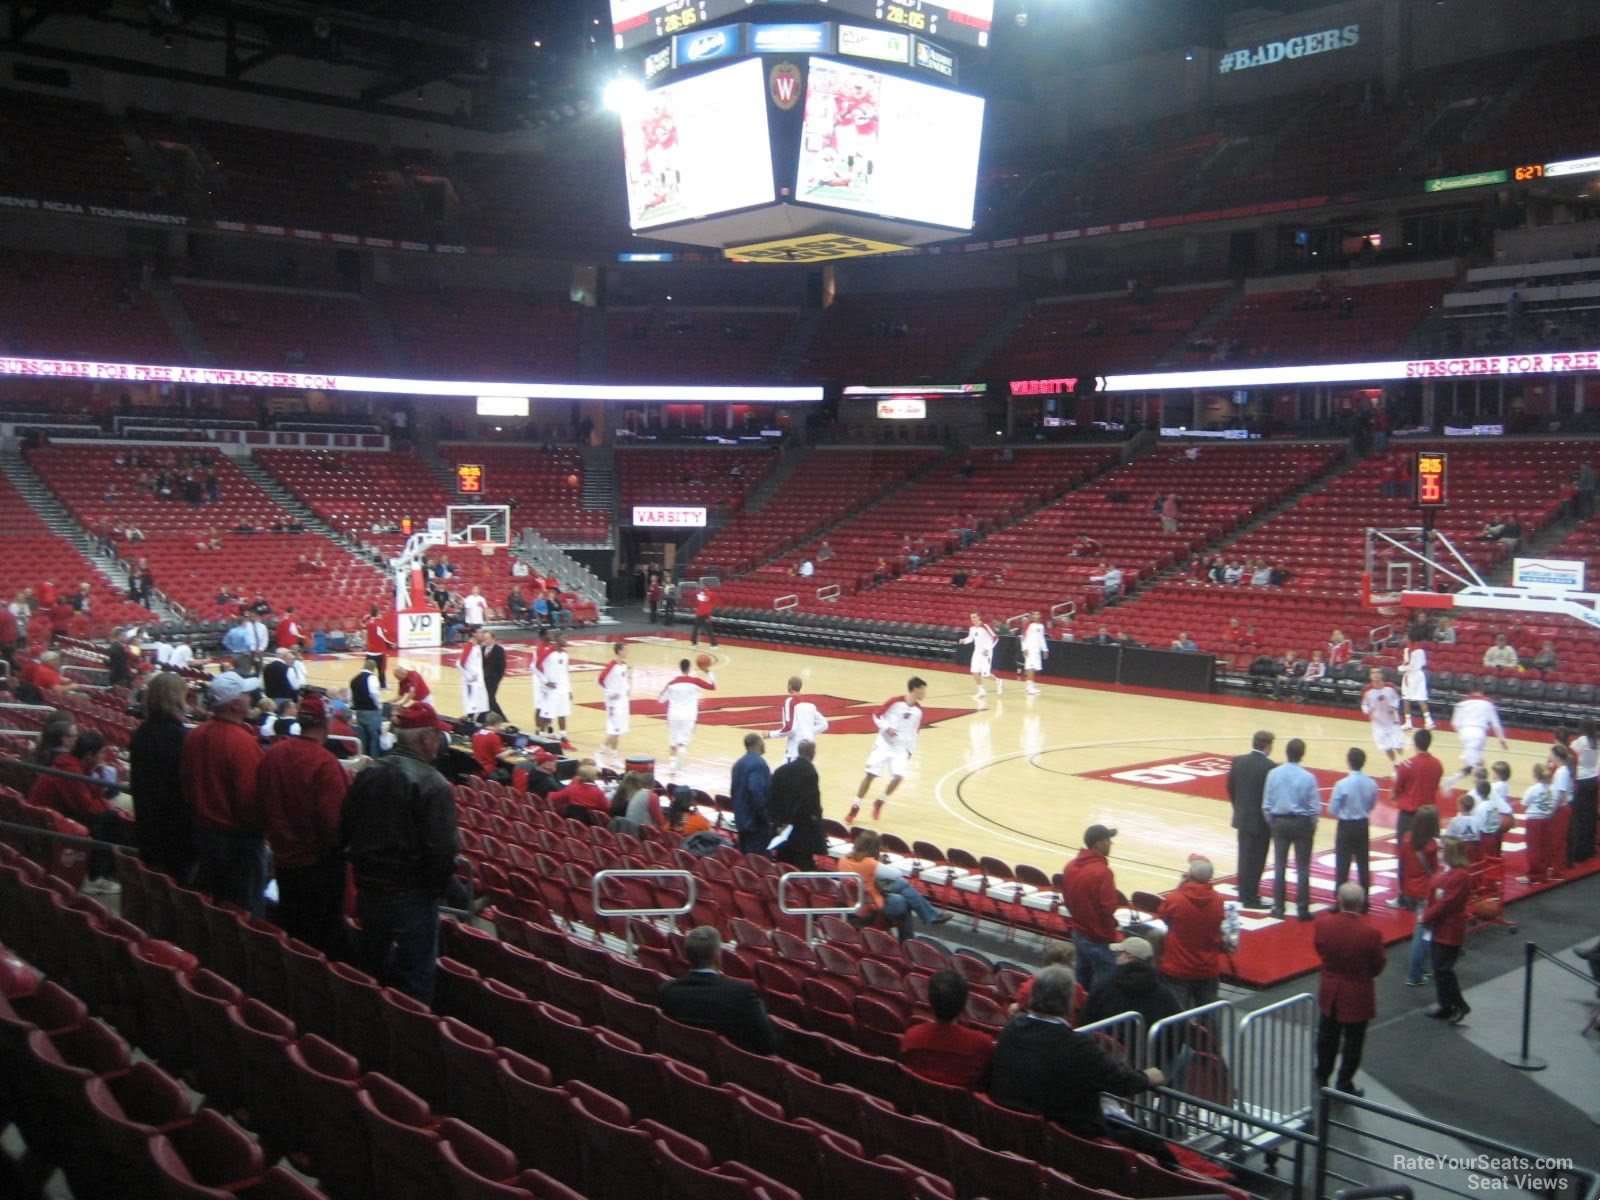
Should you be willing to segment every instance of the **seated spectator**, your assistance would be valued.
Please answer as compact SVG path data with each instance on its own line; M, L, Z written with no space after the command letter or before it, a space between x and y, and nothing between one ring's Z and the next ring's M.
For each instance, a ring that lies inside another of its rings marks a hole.
M1498 634L1494 643L1485 650L1482 660L1483 666L1495 669L1513 669L1519 665L1519 656L1515 648L1510 645L1506 634Z
M1221 582L1231 585L1239 584L1245 580L1245 569L1243 564L1235 562L1229 564L1223 568L1222 578Z
M834 550L825 538L819 545L816 556L817 561L824 562L831 560L835 555Z
M1229 618L1228 625L1223 634L1222 639L1225 645L1232 647L1243 647L1245 643L1245 626L1236 615Z
M1078 535L1067 553L1072 557L1097 557L1101 552L1101 546L1099 542L1086 534Z
M711 822L699 812L693 801L693 792L687 787L673 788L672 798L666 814L667 828L686 837L698 833L715 833Z
M1102 564L1100 573L1089 577L1089 582L1101 584L1104 598L1107 602L1119 598L1122 593L1124 574L1122 570L1108 562Z
M1342 630L1335 629L1330 636L1328 647L1327 659L1329 666L1338 666L1351 661L1353 653L1353 643L1343 634Z
M1500 541L1504 536L1508 521L1504 518L1497 515L1491 514L1488 519L1479 540L1492 541Z
M513 621L520 623L526 623L531 615L531 607L527 598L519 586L514 586L508 597L507 610Z
M1159 1021L1180 1011L1178 1000L1156 969L1154 947L1145 937L1131 936L1111 947L1116 953L1116 968L1109 974L1097 978L1080 1018L1080 1024L1089 1024L1127 1012L1140 1012L1148 1031Z
M1255 656L1248 669L1248 673L1253 691L1259 693L1265 692L1271 689L1276 690L1275 681L1281 669L1280 661L1267 653Z
M1063 967L1074 974L1074 993L1068 1018L1074 1024L1079 1023L1082 1010L1088 999L1088 993L1081 983L1077 983L1075 973L1077 957L1075 945L1071 941L1051 940L1042 955L1040 971L1053 966ZM1028 1011L1033 985L1038 973L1022 981L1017 991L1016 996L1008 1011L1013 1016Z
M1293 649L1287 649L1281 659L1274 681L1274 699L1285 700L1292 689L1299 695L1300 685L1306 671L1306 664Z
M1098 628L1096 634L1086 640L1088 644L1107 645L1115 644L1116 639L1111 635L1108 626L1102 624Z
M1272 586L1272 568L1264 561L1258 561L1252 569L1249 582L1253 586Z
M132 844L133 826L107 800L106 789L90 781L104 760L107 744L104 736L96 730L84 730L76 736L69 749L63 744L46 765L86 777L84 782L43 775L36 776L29 795L31 803L52 809L84 825L93 839L120 844ZM111 895L119 893L122 887L114 879L115 863L110 851L95 850L90 855L88 877L84 890L92 894Z
M1175 651L1188 652L1198 651L1198 646L1187 630L1180 632L1171 644L1171 649Z
M1305 664L1305 670L1296 689L1296 699L1302 703L1306 701L1311 691L1321 687L1328 677L1328 665L1323 656L1323 650L1314 650L1311 660Z
M923 894L907 882L902 872L880 861L881 839L876 831L864 831L856 837L853 847L838 863L839 871L853 871L862 878L862 901L856 912L848 918L853 925L871 924L880 917L892 926L897 926L900 940L908 940L914 931L913 915L931 926L951 920L951 913L936 911Z
M1440 617L1435 626L1433 634L1433 639L1436 643L1444 645L1457 644L1458 636L1451 619L1447 617Z
M795 570L796 575L801 578L810 578L814 576L816 568L814 562L809 559L804 559L798 565Z
M721 937L714 926L700 926L687 933L682 951L690 969L685 975L662 984L657 996L662 1012L673 1021L712 1030L750 1053L768 1055L779 1052L779 1038L756 988L747 981L730 979L720 973Z
M472 736L471 751L479 766L482 777L504 784L509 784L512 779L512 770L509 760L516 756L515 747L507 747L500 732L506 720L498 711L491 711L484 723Z
M1550 640L1545 640L1540 649L1531 661L1531 668L1544 673L1548 673L1558 670L1559 660L1554 642Z
M1135 649L1142 648L1142 644L1125 631L1119 629L1116 635L1115 640L1118 645L1125 649Z
M586 761L580 764L571 782L565 787L551 793L548 799L552 808L563 815L604 825L610 822L610 801L605 792L597 783L598 771L596 764Z
M905 1067L920 1076L939 1083L975 1090L984 1090L994 1046L993 1035L956 1024L965 1011L969 990L966 980L955 970L945 969L934 974L928 981L928 998L935 1020L917 1024L906 1030L901 1040L901 1061Z

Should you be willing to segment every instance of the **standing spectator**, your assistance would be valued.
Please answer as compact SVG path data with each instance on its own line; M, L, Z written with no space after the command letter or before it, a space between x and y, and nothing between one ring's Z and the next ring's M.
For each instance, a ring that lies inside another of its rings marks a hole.
M428 701L431 694L431 688L427 681L417 669L398 664L396 668L397 688L396 707L403 707L415 702Z
M1555 832L1556 797L1549 784L1550 772L1547 763L1536 763L1531 768L1535 783L1522 795L1523 819L1526 826L1526 842L1527 874L1519 877L1519 883L1545 883L1555 874L1556 852Z
M1566 854L1572 817L1572 804L1575 788L1573 768L1574 755L1564 739L1565 730L1558 730L1556 736L1564 740L1552 746L1548 762L1550 787L1554 809L1551 833L1550 865L1553 878L1561 878L1561 869L1567 862Z
M726 978L719 969L722 939L714 926L702 925L685 935L683 951L690 970L682 977L662 983L657 998L663 1014L673 1021L714 1031L750 1054L775 1055L780 1048L778 1034L755 987L750 982Z
M370 654L365 657L362 669L352 678L350 686L350 702L366 755L376 758L383 752L380 743L382 728L382 703L379 695L376 672L379 656ZM395 711L403 711L406 678L422 679L414 670L401 667L397 669L402 699Z
M386 621L381 615L379 605L371 605L365 624L365 648L368 656L376 659L376 672L379 690L387 689L387 655L397 648L394 638L388 633Z
M1370 888L1370 871L1369 848L1370 817L1377 800L1377 782L1362 772L1367 757L1360 747L1351 747L1347 752L1348 774L1334 785L1328 804L1328 814L1336 823L1334 884L1338 887L1347 881L1351 864L1355 864L1364 904Z
M1317 820L1321 807L1320 794L1315 777L1300 764L1305 752L1305 741L1295 737L1285 745L1286 761L1272 769L1266 780L1263 797L1263 810L1272 833L1275 867L1273 916L1282 919L1285 915L1288 855L1293 848L1297 879L1296 893L1297 915L1301 921L1310 921L1310 868Z
M1163 532L1170 533L1178 533L1180 512L1178 499L1175 493L1169 493L1162 499L1160 507L1160 515Z
M766 854L771 832L767 811L771 780L771 770L764 758L764 741L759 733L747 733L744 739L745 754L733 764L730 791L739 849L745 853Z
M660 606L663 596L663 583L660 575L652 572L650 578L647 593L650 623L657 623Z
M1389 907L1403 907L1421 912L1430 893L1432 880L1438 869L1438 836L1440 828L1437 807L1428 804L1418 812L1416 820L1406 835L1398 844L1400 903L1389 902ZM1407 986L1422 986L1429 977L1429 950L1425 927L1419 921L1415 924L1406 980Z
M192 820L182 792L181 769L183 745L188 732L185 723L187 685L181 676L162 672L152 678L143 696L144 719L131 736L129 747L129 789L134 803L135 839L142 860L150 869L171 875L180 885L189 885L195 860Z
M424 702L402 709L395 718L397 750L359 774L350 787L341 811L340 841L355 877L357 913L361 927L358 947L361 967L385 984L394 986L426 1004L432 1004L438 952L439 904L453 881L458 842L454 794L451 786L433 765L445 743L442 724L432 706Z
M1392 801L1397 813L1395 833L1397 840L1405 835L1421 806L1437 803L1440 782L1443 776L1443 763L1431 754L1432 734L1428 729L1415 731L1413 738L1415 753L1410 757L1395 764Z
M1029 1011L1011 1020L998 1036L990 1069L989 1095L1000 1106L1041 1115L1079 1137L1090 1139L1108 1138L1169 1164L1175 1162L1171 1149L1157 1137L1124 1124L1106 1122L1101 1103L1102 1092L1125 1097L1166 1082L1159 1068L1132 1069L1113 1059L1092 1035L1075 1032L1066 1021L1075 990L1072 973L1062 967L1048 967L1034 978Z
M1494 763L1489 771L1490 783L1488 796L1480 798L1473 813L1478 827L1480 848L1485 856L1499 858L1502 854L1502 838L1516 818L1509 799L1510 764L1502 760Z
M714 611L717 601L715 591L703 585L693 591L694 614L691 641L696 646L702 629L707 633L712 648L717 647L716 632L714 622Z
M1600 797L1600 728L1593 717L1584 717L1580 724L1580 735L1570 744L1576 760L1574 791L1571 806L1572 814L1568 832L1567 862L1574 865L1594 857L1597 819L1597 801Z
M265 825L259 802L257 779L262 753L255 731L247 722L249 699L244 680L228 673L213 679L210 685L211 718L190 732L184 742L181 763L182 788L193 819L197 862L196 885L217 903L232 902L258 918L263 914L266 877Z
M1116 914L1118 900L1113 873L1109 864L1109 852L1118 830L1094 823L1084 833L1084 847L1063 871L1063 896L1073 924L1072 940L1077 953L1076 978L1091 993L1098 980L1115 969L1116 959L1110 945L1119 938Z
M1365 1094L1353 1081L1361 1063L1367 1024L1376 1016L1376 979L1384 970L1388 960L1381 935L1364 915L1367 907L1367 893L1355 883L1343 882L1337 890L1338 909L1321 913L1314 925L1314 944L1323 968L1318 997L1320 1014L1317 1036L1316 1075L1320 1087L1327 1087L1332 1079L1337 1090L1357 1097Z
M1438 1005L1426 1015L1455 1025L1460 1024L1471 1011L1463 996L1454 968L1465 939L1468 907L1472 888L1472 880L1465 851L1458 841L1446 839L1443 845L1443 856L1447 869L1434 881L1429 902L1420 921L1431 933L1433 971Z
M929 978L927 989L934 1020L913 1025L902 1035L900 1062L914 1074L939 1083L969 1090L984 1090L996 1041L991 1034L957 1025L967 1003L969 988L964 978L956 971L945 968Z
M1198 857L1192 859L1178 888L1165 895L1155 915L1168 926L1160 971L1185 1010L1204 1006L1217 1000L1223 953L1230 948L1224 933L1225 903L1212 884L1214 867L1209 859Z
M483 675L489 703L488 712L505 715L498 703L498 690L505 676L507 668L505 648L499 644L492 630L483 627L478 636L482 652Z
M1242 907L1252 909L1262 908L1260 885L1271 835L1263 809L1264 790L1267 777L1276 765L1270 758L1275 736L1269 731L1262 730L1253 735L1251 752L1232 759L1227 780L1227 789L1232 808L1232 827L1236 830L1238 893Z
M264 754L258 774L258 787L279 890L278 922L288 934L336 958L346 958L344 918L347 869L340 851L339 822L349 776L326 746L327 726L326 699L320 694L311 694L298 707L298 735L280 739Z
M814 763L816 743L804 738L798 744L795 757L782 764L773 772L767 810L774 828L780 830L787 825L793 826L789 836L777 847L775 858L802 871L814 870L815 856L827 853L819 779Z

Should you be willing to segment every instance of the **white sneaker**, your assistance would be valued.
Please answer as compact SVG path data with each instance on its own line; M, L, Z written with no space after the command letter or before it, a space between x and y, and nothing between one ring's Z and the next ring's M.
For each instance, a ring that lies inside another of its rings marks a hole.
M1038 688L1030 685L1026 690L1026 695L1037 695L1041 693Z
M1434 730L1437 728L1435 720L1430 717L1426 720L1425 727L1429 730Z
M995 690L997 695L1003 694L1003 680L996 678L996 686Z
M107 878L87 881L83 886L84 892L102 895L120 895L123 889L116 880Z
M986 697L985 689L979 686L975 693L975 698L980 700Z

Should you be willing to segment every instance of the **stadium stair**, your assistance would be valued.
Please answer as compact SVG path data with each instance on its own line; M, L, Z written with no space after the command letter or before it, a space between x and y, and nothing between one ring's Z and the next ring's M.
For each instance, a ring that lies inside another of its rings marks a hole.
M195 364L204 365L216 364L218 360L197 323L174 291L169 281L156 275L147 289L153 301Z
M381 304L377 303L368 295L363 295L361 306L362 314L375 341L380 350L386 367L390 373L398 377L404 377L409 369L406 350L387 313Z
M952 377L956 379L978 379L981 368L1015 330L1027 319L1033 307L1031 301L1022 301L1014 305L996 320L974 340L952 369Z
M70 515L44 482L22 456L14 452L0 453L0 471L51 532L78 550L113 587L126 595L129 585L128 574L113 557L104 553L87 530ZM184 620L182 612L153 597L151 610L164 620L178 622Z
M388 571L388 561L371 547L328 525L310 508L259 463L249 456L234 460L239 469L279 506L294 516L306 529L330 540L343 547L381 571Z
M609 514L611 534L608 538L608 546L613 540L618 517L617 506L618 495L616 466L613 448L607 445L598 446L586 445L581 448L583 467L581 487L581 502L584 509L604 511Z
M806 356L822 317L822 309L806 309L799 313L779 347L772 365L775 377L782 380L794 380L801 364Z
M772 498L788 479L813 459L817 452L813 445L784 449L778 463L747 495L743 510L747 512L759 512L764 510Z

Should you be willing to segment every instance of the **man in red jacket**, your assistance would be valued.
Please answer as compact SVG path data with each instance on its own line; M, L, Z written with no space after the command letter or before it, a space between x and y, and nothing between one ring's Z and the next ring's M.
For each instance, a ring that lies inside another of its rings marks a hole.
M1092 992L1095 981L1108 975L1116 969L1116 954L1110 949L1111 943L1121 940L1115 913L1118 902L1114 877L1107 858L1117 830L1100 824L1088 826L1084 835L1084 848L1065 868L1063 875L1064 897L1073 928L1072 939L1077 952L1076 977L1085 989Z
M715 592L707 586L699 586L690 593L694 606L694 618L692 626L692 644L698 645L698 641L702 627L707 632L711 647L717 647L716 632L713 619L713 614L717 601Z
M254 729L244 723L251 706L244 680L231 672L214 678L210 685L211 719L200 724L186 737L180 763L181 790L192 814L198 865L196 885L218 903L233 902L258 917L263 914L266 873L265 823L260 806L256 781L263 752Z
M1431 933L1432 959L1437 1005L1427 1016L1459 1025L1471 1011L1463 996L1455 969L1466 935L1468 909L1472 890L1472 880L1465 848L1459 840L1447 837L1443 842L1443 857L1448 869L1434 878L1428 903L1419 920Z
M1186 1009L1201 1007L1217 1000L1224 942L1223 937L1224 901L1211 884L1215 867L1207 858L1193 858L1179 887L1165 896L1155 915L1168 926L1160 972Z
M1397 812L1395 836L1397 843L1408 833L1417 812L1424 805L1436 804L1444 767L1442 762L1430 753L1432 734L1428 729L1419 729L1412 735L1416 751L1411 757L1396 763L1393 788L1393 802Z
M280 649L290 648L301 649L305 646L306 638L295 620L295 610L292 606L286 608L284 616L278 621L275 633L275 646Z
M273 852L279 892L278 922L288 934L340 959L350 957L343 924L347 869L339 848L339 818L348 783L347 774L327 746L327 703L324 696L313 692L299 703L298 736L280 738L262 757L257 782L269 844Z
M1346 882L1337 889L1338 909L1321 912L1313 923L1314 944L1323 967L1320 986L1316 1073L1320 1086L1328 1086L1338 1060L1336 1090L1357 1096L1365 1094L1353 1081L1361 1060L1367 1024L1376 1016L1375 980L1385 969L1387 957L1380 933L1365 914L1366 892L1355 882Z

